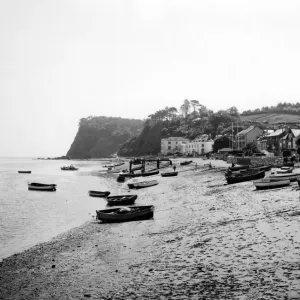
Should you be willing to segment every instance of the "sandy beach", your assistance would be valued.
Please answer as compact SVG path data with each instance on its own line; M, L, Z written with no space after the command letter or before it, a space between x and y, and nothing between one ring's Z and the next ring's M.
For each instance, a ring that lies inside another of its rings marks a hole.
M146 205L151 204L155 206L154 218L149 220L114 224L102 224L94 219L55 238L49 242L37 245L30 249L7 258L0 263L0 299L111 299L300 299L300 244L299 223L300 213L299 190L297 183L292 183L289 187L272 190L256 191L251 181L227 186L224 176L224 171L228 164L222 161L212 160L212 170L205 166L210 160L193 159L198 165L198 170L190 170L196 166L177 167L178 176L167 178L152 176L159 181L159 185L131 192L138 194L137 205Z

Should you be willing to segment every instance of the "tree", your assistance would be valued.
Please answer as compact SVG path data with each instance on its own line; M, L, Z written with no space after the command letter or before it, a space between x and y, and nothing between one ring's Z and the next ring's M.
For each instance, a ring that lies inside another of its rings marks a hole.
M219 152L217 151L223 148L227 148L230 147L230 139L228 137L224 136L217 138L214 143L213 148L213 152Z
M193 108L194 112L194 119L195 117L196 110L195 109L200 106L200 104L198 100L192 100L191 99L190 104Z

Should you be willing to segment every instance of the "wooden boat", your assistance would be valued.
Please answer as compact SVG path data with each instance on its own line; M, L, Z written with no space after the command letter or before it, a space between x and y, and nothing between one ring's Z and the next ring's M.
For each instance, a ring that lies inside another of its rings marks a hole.
M56 184L47 184L37 183L31 182L33 183L28 183L28 189L31 190L50 191L55 191L56 189Z
M245 166L229 167L228 170L233 171L241 171L245 170L247 171L251 170L256 171L267 171L271 170L272 166L273 165L265 165L257 166L247 165Z
M113 165L116 166L114 167L120 166L125 164L125 162L121 162Z
M277 174L281 174L292 173L294 168L295 167L282 167L281 169L277 171Z
M18 173L23 173L26 174L24 173L29 174L32 172L30 171L18 171Z
M150 187L156 185L158 185L158 181L156 180L152 180L150 181L144 181L136 182L128 184L128 187L131 188L137 188L135 189Z
M164 177L168 177L177 176L178 174L178 172L164 172L166 173L161 173L161 176Z
M188 161L185 161L180 163L180 165L187 165L193 162L192 160Z
M77 168L72 165L68 166L65 166L61 167L61 170L74 171L78 170L78 168Z
M271 174L269 177L271 181L279 181L290 180L292 182L298 181L296 180L300 178L300 173L291 173L289 174Z
M228 184L230 184L248 181L263 178L265 175L265 171L249 171L246 173L235 173L229 172L225 173L225 177Z
M132 206L124 208L118 208L102 210L96 210L96 215L97 213L96 220L98 220L104 222L122 222L140 220L152 218L154 214L154 206L150 205L152 206Z
M122 205L129 205L134 204L135 200L137 199L137 195L119 195L115 196L109 196L105 199L107 199L107 204L111 206Z
M159 174L159 171L154 171L152 172L136 173L137 174L131 173L127 173L119 174L118 178L116 179L119 181L124 181L126 177L129 178L139 177L143 177L155 175Z
M257 190L262 189L267 189L283 187L290 185L290 181L289 179L285 180L277 181L272 181L268 178L264 178L266 179L262 179L257 181L254 181L253 183Z
M90 196L95 197L106 197L110 195L110 192L108 191L96 191L90 190L89 193Z

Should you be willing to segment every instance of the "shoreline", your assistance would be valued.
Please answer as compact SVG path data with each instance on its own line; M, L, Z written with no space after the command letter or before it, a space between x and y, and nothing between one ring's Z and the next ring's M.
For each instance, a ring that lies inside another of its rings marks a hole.
M153 204L155 208L153 219L126 223L102 224L92 220L56 237L48 242L37 245L27 250L4 259L0 264L0 298L7 299L155 299L255 299L261 298L300 299L300 288L298 270L299 261L300 235L298 228L300 218L299 195L297 184L276 190L255 191L252 181L234 185L225 185L224 172L220 170L229 164L221 161L193 159L199 166L199 170L187 170L187 167L178 167L179 175L173 178L159 178L159 185L146 189L134 191L138 196L137 203L142 205ZM205 165L211 161L215 169L205 170Z

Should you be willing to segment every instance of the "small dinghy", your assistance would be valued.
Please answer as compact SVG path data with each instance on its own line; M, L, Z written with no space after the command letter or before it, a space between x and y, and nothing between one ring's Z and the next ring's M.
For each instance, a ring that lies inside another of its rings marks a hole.
M271 174L269 177L271 181L278 181L291 180L289 181L293 182L297 181L300 177L300 173L292 173L290 174Z
M265 171L258 171L260 172L254 171L247 171L249 172L241 173L235 173L229 172L225 173L225 177L228 184L231 184L243 182L257 179L264 178L265 174Z
M56 184L47 184L37 183L31 182L33 183L28 183L28 189L31 190L48 191L56 191Z
M96 191L90 190L89 193L90 196L95 197L106 197L110 195L110 192L108 191Z
M166 173L161 173L161 176L164 177L168 177L177 176L178 174L178 172L164 172Z
M156 180L152 180L150 181L145 181L135 182L128 184L128 187L131 188L137 188L135 189L150 187L156 185L158 185L158 181Z
M107 199L107 204L111 206L124 205L129 205L134 204L135 200L137 199L137 195L119 195L115 196L109 196L105 199Z
M259 180L253 182L253 183L257 190L264 189L269 189L283 187L288 186L290 185L290 181L289 179L287 180L276 181L272 181L268 178L263 179Z
M77 168L72 165L68 166L65 166L61 167L61 170L70 171L75 171L79 169Z
M154 212L154 206L150 205L152 206L137 206L120 208L101 210L96 210L96 215L97 213L96 220L98 220L104 222L122 222L131 221L142 220L146 219L153 218Z
M18 173L21 173L24 174L22 173L26 174L30 174L32 172L30 171L18 171Z
M185 161L180 163L180 165L183 165L181 166L186 165L187 165L193 162L192 160L188 161Z
M281 167L281 169L277 171L277 174L281 174L292 173L294 168L295 167Z

